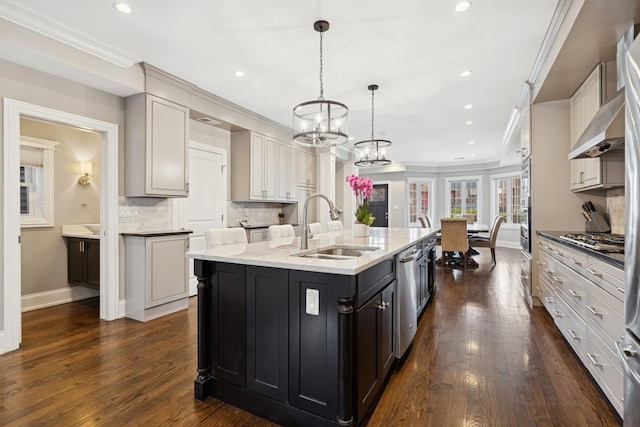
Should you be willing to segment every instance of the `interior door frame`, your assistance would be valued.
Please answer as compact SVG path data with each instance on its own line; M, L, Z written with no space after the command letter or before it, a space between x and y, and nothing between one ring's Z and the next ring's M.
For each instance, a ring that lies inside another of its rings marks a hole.
M386 193L387 215L387 228L389 228L391 204L390 203L390 197L391 181L379 181L373 183L373 186L381 186L386 185L387 189Z
M101 141L100 154L101 183L100 198L101 237L100 242L100 319L111 320L124 316L124 302L119 300L118 181L118 125L78 115L7 98L3 98L3 145L2 246L3 250L2 289L4 293L2 301L4 331L0 331L0 354L18 349L22 339L21 306L20 218L19 211L19 173L20 117L22 116L91 130L99 133Z

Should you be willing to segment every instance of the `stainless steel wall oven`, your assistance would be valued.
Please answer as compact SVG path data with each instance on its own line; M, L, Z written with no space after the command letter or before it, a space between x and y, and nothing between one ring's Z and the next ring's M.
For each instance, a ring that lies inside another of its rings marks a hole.
M530 180L531 176L530 165L530 158L527 158L522 164L521 187L521 199L520 222L520 238L522 250L528 253L531 253L531 234L532 230L531 223L531 207Z

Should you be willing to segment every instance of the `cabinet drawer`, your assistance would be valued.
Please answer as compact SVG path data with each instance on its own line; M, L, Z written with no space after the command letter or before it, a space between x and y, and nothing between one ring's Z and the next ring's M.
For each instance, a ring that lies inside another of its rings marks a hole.
M602 289L603 289L622 304L624 297L624 271L602 262L596 259L590 258L587 268L585 270L585 276L595 283Z
M617 300L596 285L591 284L587 297L586 309L588 314L589 324L601 329L609 335L611 340L619 340L623 334L624 328L623 303ZM615 307L610 304L615 302Z
M563 317L560 329L566 339L581 359L583 359L586 351L587 332L587 328L586 324L582 318L568 306L562 298L559 298L555 305L561 307L561 309L566 315Z
M537 290L538 292L538 297L543 305L552 316L554 315L553 311L554 307L554 300L555 296L553 291L551 287L547 284L546 279L542 278L538 282Z
M618 412L622 415L624 390L624 378L618 361L616 355L611 347L606 344L595 332L589 329L587 336L587 344L585 364Z
M395 264L395 258L392 257L380 262L376 265L362 272L357 275L357 292L355 300L356 307L359 307L385 287L396 277Z
M579 316L585 318L586 288L589 282L585 278L575 272L564 265L558 265L554 274L554 278L557 290L565 301L577 312Z

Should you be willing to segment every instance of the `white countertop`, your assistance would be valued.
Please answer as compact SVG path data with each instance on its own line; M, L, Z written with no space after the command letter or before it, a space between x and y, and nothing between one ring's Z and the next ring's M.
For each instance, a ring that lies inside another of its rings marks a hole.
M61 233L63 237L75 237L87 239L100 239L99 228L99 224L74 224L70 225L62 225L62 233Z
M186 256L194 259L260 266L348 275L355 275L389 257L394 255L407 248L431 234L435 234L440 229L434 228L429 229L419 228L371 228L369 237L353 237L352 230L346 230L317 234L309 241L308 250L300 251L300 238L291 237L249 244L237 244L224 246L198 251L187 252ZM356 258L336 260L301 257L292 255L314 249L331 246L332 245L350 245L379 247L380 249Z

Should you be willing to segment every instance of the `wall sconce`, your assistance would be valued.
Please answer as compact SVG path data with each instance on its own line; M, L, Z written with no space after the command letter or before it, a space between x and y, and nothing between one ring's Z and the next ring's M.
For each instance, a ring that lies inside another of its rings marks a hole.
M80 171L82 175L78 178L78 183L81 185L85 186L89 184L90 182L90 176L92 173L92 162L88 161L82 161L84 162L80 162Z

